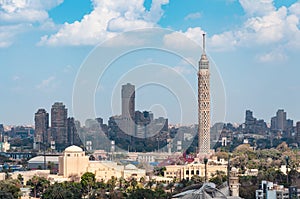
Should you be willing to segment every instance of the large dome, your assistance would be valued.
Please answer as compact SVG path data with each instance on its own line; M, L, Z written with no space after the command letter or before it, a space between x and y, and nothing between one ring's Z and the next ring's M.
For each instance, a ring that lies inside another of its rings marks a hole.
M138 168L132 164L129 164L125 166L125 170L135 170Z
M83 149L77 146L73 145L68 147L65 149L65 152L82 152L83 150Z

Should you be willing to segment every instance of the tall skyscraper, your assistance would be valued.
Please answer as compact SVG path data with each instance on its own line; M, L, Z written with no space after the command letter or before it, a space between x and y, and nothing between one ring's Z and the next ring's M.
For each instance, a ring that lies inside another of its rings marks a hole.
M4 128L3 124L0 124L0 142L4 141L3 140Z
M205 34L203 34L203 52L201 56L201 58L199 62L198 81L198 136L199 140L198 141L199 153L202 154L206 154L210 152L210 78L209 61L207 58L205 50Z
M68 141L68 145L75 145L79 146L83 144L82 143L78 134L76 126L75 119L73 117L69 117L67 120L67 129Z
M45 147L48 143L48 139L49 119L49 115L46 111L45 109L38 109L38 110L35 114L35 132L34 136L35 142L36 143L39 145L42 143L43 143ZM41 149L40 146L39 148Z
M277 119L277 129L280 130L284 131L286 128L286 118L287 120L286 113L283 109L279 109L281 110L278 110L276 115Z
M121 98L122 96L122 117L129 118L133 118L134 120L135 108L135 86L130 84L130 83L125 84L127 85L122 85Z
M67 126L67 110L63 104L64 103L55 102L57 103L53 104L51 111L51 131L53 142L54 140L56 144L66 144L68 143Z
M271 118L271 130L276 131L288 131L292 130L293 126L293 120L287 119L287 114L283 109L279 109L276 114L276 116Z
M300 143L300 122L299 120L296 124L296 138L299 145Z

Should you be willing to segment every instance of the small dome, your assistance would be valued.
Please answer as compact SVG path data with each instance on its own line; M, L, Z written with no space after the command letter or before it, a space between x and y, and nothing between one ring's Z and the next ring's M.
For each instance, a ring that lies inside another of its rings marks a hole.
M138 168L132 164L129 164L125 166L125 170L135 170Z
M65 152L82 152L83 150L83 149L77 146L73 145L68 147L65 149Z
M233 172L237 172L237 168L236 167L232 167L231 170Z

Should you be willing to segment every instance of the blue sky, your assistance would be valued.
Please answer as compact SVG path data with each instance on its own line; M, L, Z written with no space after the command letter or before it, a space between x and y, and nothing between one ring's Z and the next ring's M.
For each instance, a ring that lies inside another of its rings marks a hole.
M295 0L276 1L268 0L136 0L129 1L119 0L4 0L0 2L0 64L1 68L0 79L1 100L0 109L0 123L8 124L33 124L34 113L39 108L45 108L50 112L51 105L56 101L63 101L69 109L69 116L74 115L72 95L80 70L95 47L105 41L120 36L123 32L143 28L157 27L175 31L201 45L201 35L204 31L207 35L207 52L210 57L212 67L216 68L225 89L226 101L226 115L224 119L215 118L214 122L222 120L241 123L244 119L244 113L247 108L253 110L256 117L266 119L269 123L270 117L274 115L277 109L282 108L288 112L288 117L296 121L300 121L300 84L299 75L300 25L300 2ZM165 64L174 69L179 76L175 78L184 77L195 93L197 86L197 77L191 66L176 58L162 53L144 51L124 59L112 66L97 86L94 105L96 116L103 117L105 122L111 114L118 114L119 101L112 101L108 96L119 95L120 78L132 70L132 65L155 63ZM138 88L136 99L136 108L142 110L152 110L155 114L169 117L172 123L194 123L198 120L195 111L181 120L177 93L166 92L154 85ZM184 42L173 38L174 34L170 34L171 44L184 48ZM213 105L218 103L217 94L212 96ZM115 48L132 44L126 41ZM220 86L213 82L216 94Z

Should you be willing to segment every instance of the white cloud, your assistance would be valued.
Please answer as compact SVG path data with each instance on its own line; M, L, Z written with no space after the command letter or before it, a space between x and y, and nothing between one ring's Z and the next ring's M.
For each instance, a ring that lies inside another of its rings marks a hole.
M193 72L193 71L189 69L185 66L176 66L172 68L178 73L185 75L192 74Z
M295 3L289 7L289 11L293 14L298 15L296 16L300 16L300 2L297 2Z
M199 12L195 12L197 13L191 13L187 15L184 19L187 20L192 20L201 18L201 13Z
M251 16L255 16L254 15L258 16L262 16L270 13L276 10L275 9L275 8L273 0L239 0L240 3L246 13L247 14Z
M112 37L121 32L138 28L143 28L154 27L163 15L163 11L161 7L169 2L168 0L153 0L150 11L146 10L143 4L144 0L133 0L129 1L125 0L120 0L117 2L109 0L93 0L94 8L92 12L84 16L82 20L70 24L66 22L63 26L56 34L50 35L46 35L41 38L40 45L93 45Z
M170 34L165 35L163 39L164 46L165 46L168 48L182 49L186 48L190 48L191 47L186 45L188 39L192 40L200 45L202 44L202 34L205 33L200 27L195 27L197 28L188 28L187 31L183 32L183 31L174 32Z
M283 44L282 48L296 47L300 49L300 32L299 27L300 11L300 3L298 2L293 4L288 8L284 6L276 9L272 0L241 0L239 1L246 13L247 18L241 26L233 30L212 35L208 35L207 44L211 51L226 51L235 50L236 48L258 46L269 48L274 44L275 45ZM185 31L180 30L178 33L173 33L164 37L165 45L181 48L184 46L184 41L180 40L178 34L181 33L200 44L202 43L202 33L204 32L200 27L190 28ZM273 53L267 53L259 59L262 61L266 61L273 58ZM280 59L287 59L284 55L281 56L277 54Z
M47 11L63 2L63 0L2 0L0 3L0 19L1 23L0 28L0 48L7 47L13 44L17 35L23 32L30 30L33 26L38 24L42 29L49 28L53 28L54 25L52 21L49 17Z
M269 0L251 1L253 0L240 0L241 3L246 12L249 14L249 17L242 26L236 29L231 31L227 31L219 34L212 35L208 41L208 45L212 47L213 50L219 51L223 51L232 50L239 47L264 46L267 47L273 44L289 44L294 46L296 45L300 47L299 17L295 13L298 11L293 11L299 6L298 3L293 4L289 9L283 6L277 9L273 6L273 1ZM255 14L257 16L250 16Z
M3 22L39 22L47 20L49 18L47 10L48 10L62 3L64 1L62 0L4 0L0 2L0 20Z
M13 81L17 81L20 80L20 76L16 75L15 74L12 78Z
M36 85L36 88L40 90L48 89L53 88L57 85L55 83L56 77L54 76L50 76L50 77L42 81L40 84Z
M281 62L287 60L287 56L283 51L282 53L282 49L275 49L271 51L271 52L263 54L263 55L258 56L258 60L261 62Z
M17 34L23 33L26 28L30 27L29 25L23 24L25 25L19 24L17 25L6 25L0 26L0 48L4 48L10 46L13 42L13 41Z

